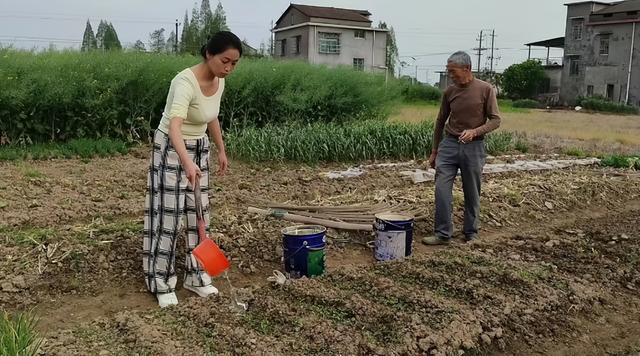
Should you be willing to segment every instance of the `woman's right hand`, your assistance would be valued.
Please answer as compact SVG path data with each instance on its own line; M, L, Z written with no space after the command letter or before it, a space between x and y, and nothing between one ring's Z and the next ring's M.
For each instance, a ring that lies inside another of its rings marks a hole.
M202 174L200 169L199 168L193 161L189 160L187 160L187 162L183 168L184 168L186 176L188 180L191 184L192 188L195 188L196 179L199 179Z

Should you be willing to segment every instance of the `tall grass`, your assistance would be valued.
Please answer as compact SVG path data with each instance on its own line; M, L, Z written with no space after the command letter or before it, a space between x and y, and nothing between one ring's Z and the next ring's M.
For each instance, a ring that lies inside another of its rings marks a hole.
M20 313L11 317L6 311L2 311L0 318L0 356L34 356L39 354L39 348L42 342L35 329L37 322L36 318L31 313Z
M306 123L323 122L343 123L352 120L362 120L383 118L388 116L391 104L400 98L400 82L392 80L385 84L384 76L365 73L342 67L332 68L311 65L301 62L290 62L267 60L244 61L228 81L221 113L226 127L236 128L241 127L256 126L260 127L294 121L298 121Z
M310 163L327 162L351 162L375 160L425 159L432 149L433 123L428 121L414 124L408 123L395 123L383 121L365 121L345 124L292 124L246 129L228 133L225 139L228 152L236 158L248 161L290 161ZM497 133L489 135L485 141L489 154L497 154L514 149L516 141L510 133Z
M110 138L130 142L146 138L148 131L156 127L163 111L170 82L178 72L199 62L197 57L118 52L100 52L82 53L73 51L36 53L27 51L0 49L0 142L23 144L66 141L78 138ZM400 82L393 80L386 84L384 76L361 72L346 68L329 69L303 63L252 59L242 59L237 69L227 80L221 113L222 122L226 129L235 124L264 126L294 119L307 122L341 122L353 119L369 119L385 116L389 105L400 96Z

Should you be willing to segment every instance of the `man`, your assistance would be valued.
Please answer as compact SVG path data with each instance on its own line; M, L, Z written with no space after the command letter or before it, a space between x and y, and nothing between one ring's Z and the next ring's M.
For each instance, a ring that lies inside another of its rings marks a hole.
M453 183L459 168L461 173L464 195L465 208L463 233L467 242L477 239L478 230L480 203L481 177L485 159L484 135L498 128L501 120L495 92L490 84L474 78L471 69L471 58L467 53L460 51L450 56L447 63L447 71L453 83L444 91L441 105L434 132L433 147L429 160L430 166L436 169L435 182L435 210L434 235L423 239L423 243L430 245L448 244L451 240L453 233L452 219L453 197L452 193Z

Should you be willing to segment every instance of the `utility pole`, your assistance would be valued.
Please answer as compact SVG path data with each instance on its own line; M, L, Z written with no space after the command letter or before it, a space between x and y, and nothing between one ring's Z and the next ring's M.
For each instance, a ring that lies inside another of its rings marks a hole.
M481 56L482 52L482 46L483 34L483 30L481 30L480 33L479 41L478 54L478 61L477 72L480 73Z
M495 29L492 30L491 39L492 37L491 44L491 48L490 67L490 76L493 76L493 72L494 54L494 47L495 33Z
M480 36L478 39L479 43L479 47L478 48L474 48L474 50L477 50L477 57L478 55L477 64L477 73L480 73L481 59L482 55L482 51L487 50L487 48L483 48L482 45L482 43L484 35L484 30L481 30L480 32Z
M176 19L175 26L175 34L174 49L174 53L177 54L178 54L178 28L179 24L178 19Z
M273 20L271 20L270 35L270 57L274 57L275 55L275 41L273 29L274 28L274 24Z

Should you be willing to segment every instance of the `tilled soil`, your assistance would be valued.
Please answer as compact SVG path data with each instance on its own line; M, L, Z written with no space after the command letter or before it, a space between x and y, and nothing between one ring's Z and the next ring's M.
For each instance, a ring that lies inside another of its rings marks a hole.
M465 353L544 354L555 352L590 354L639 352L640 260L640 176L634 172L591 167L550 172L514 173L486 176L483 188L481 239L468 245L457 239L449 247L424 247L418 240L430 233L433 214L433 182L415 185L398 174L403 168L372 168L359 178L331 180L319 173L348 167L335 165L313 167L283 164L255 165L233 162L229 175L212 179L212 230L232 262L231 278L241 299L250 303L246 313L235 309L225 280L216 279L222 295L205 300L179 289L179 306L159 311L153 297L144 291L140 261L142 217L147 161L145 151L127 156L87 161L63 160L0 164L0 302L8 311L32 310L41 317L39 329L46 339L41 351L52 355L85 354L306 354L457 355ZM274 269L281 269L280 229L293 223L247 214L246 209L266 201L301 205L396 204L423 212L427 219L416 224L413 256L404 262L376 263L366 243L374 238L369 234L330 230L326 274L321 278L290 280L284 285L273 285L265 280ZM454 194L456 227L461 226L463 196L458 183ZM622 333L612 330L627 324Z

